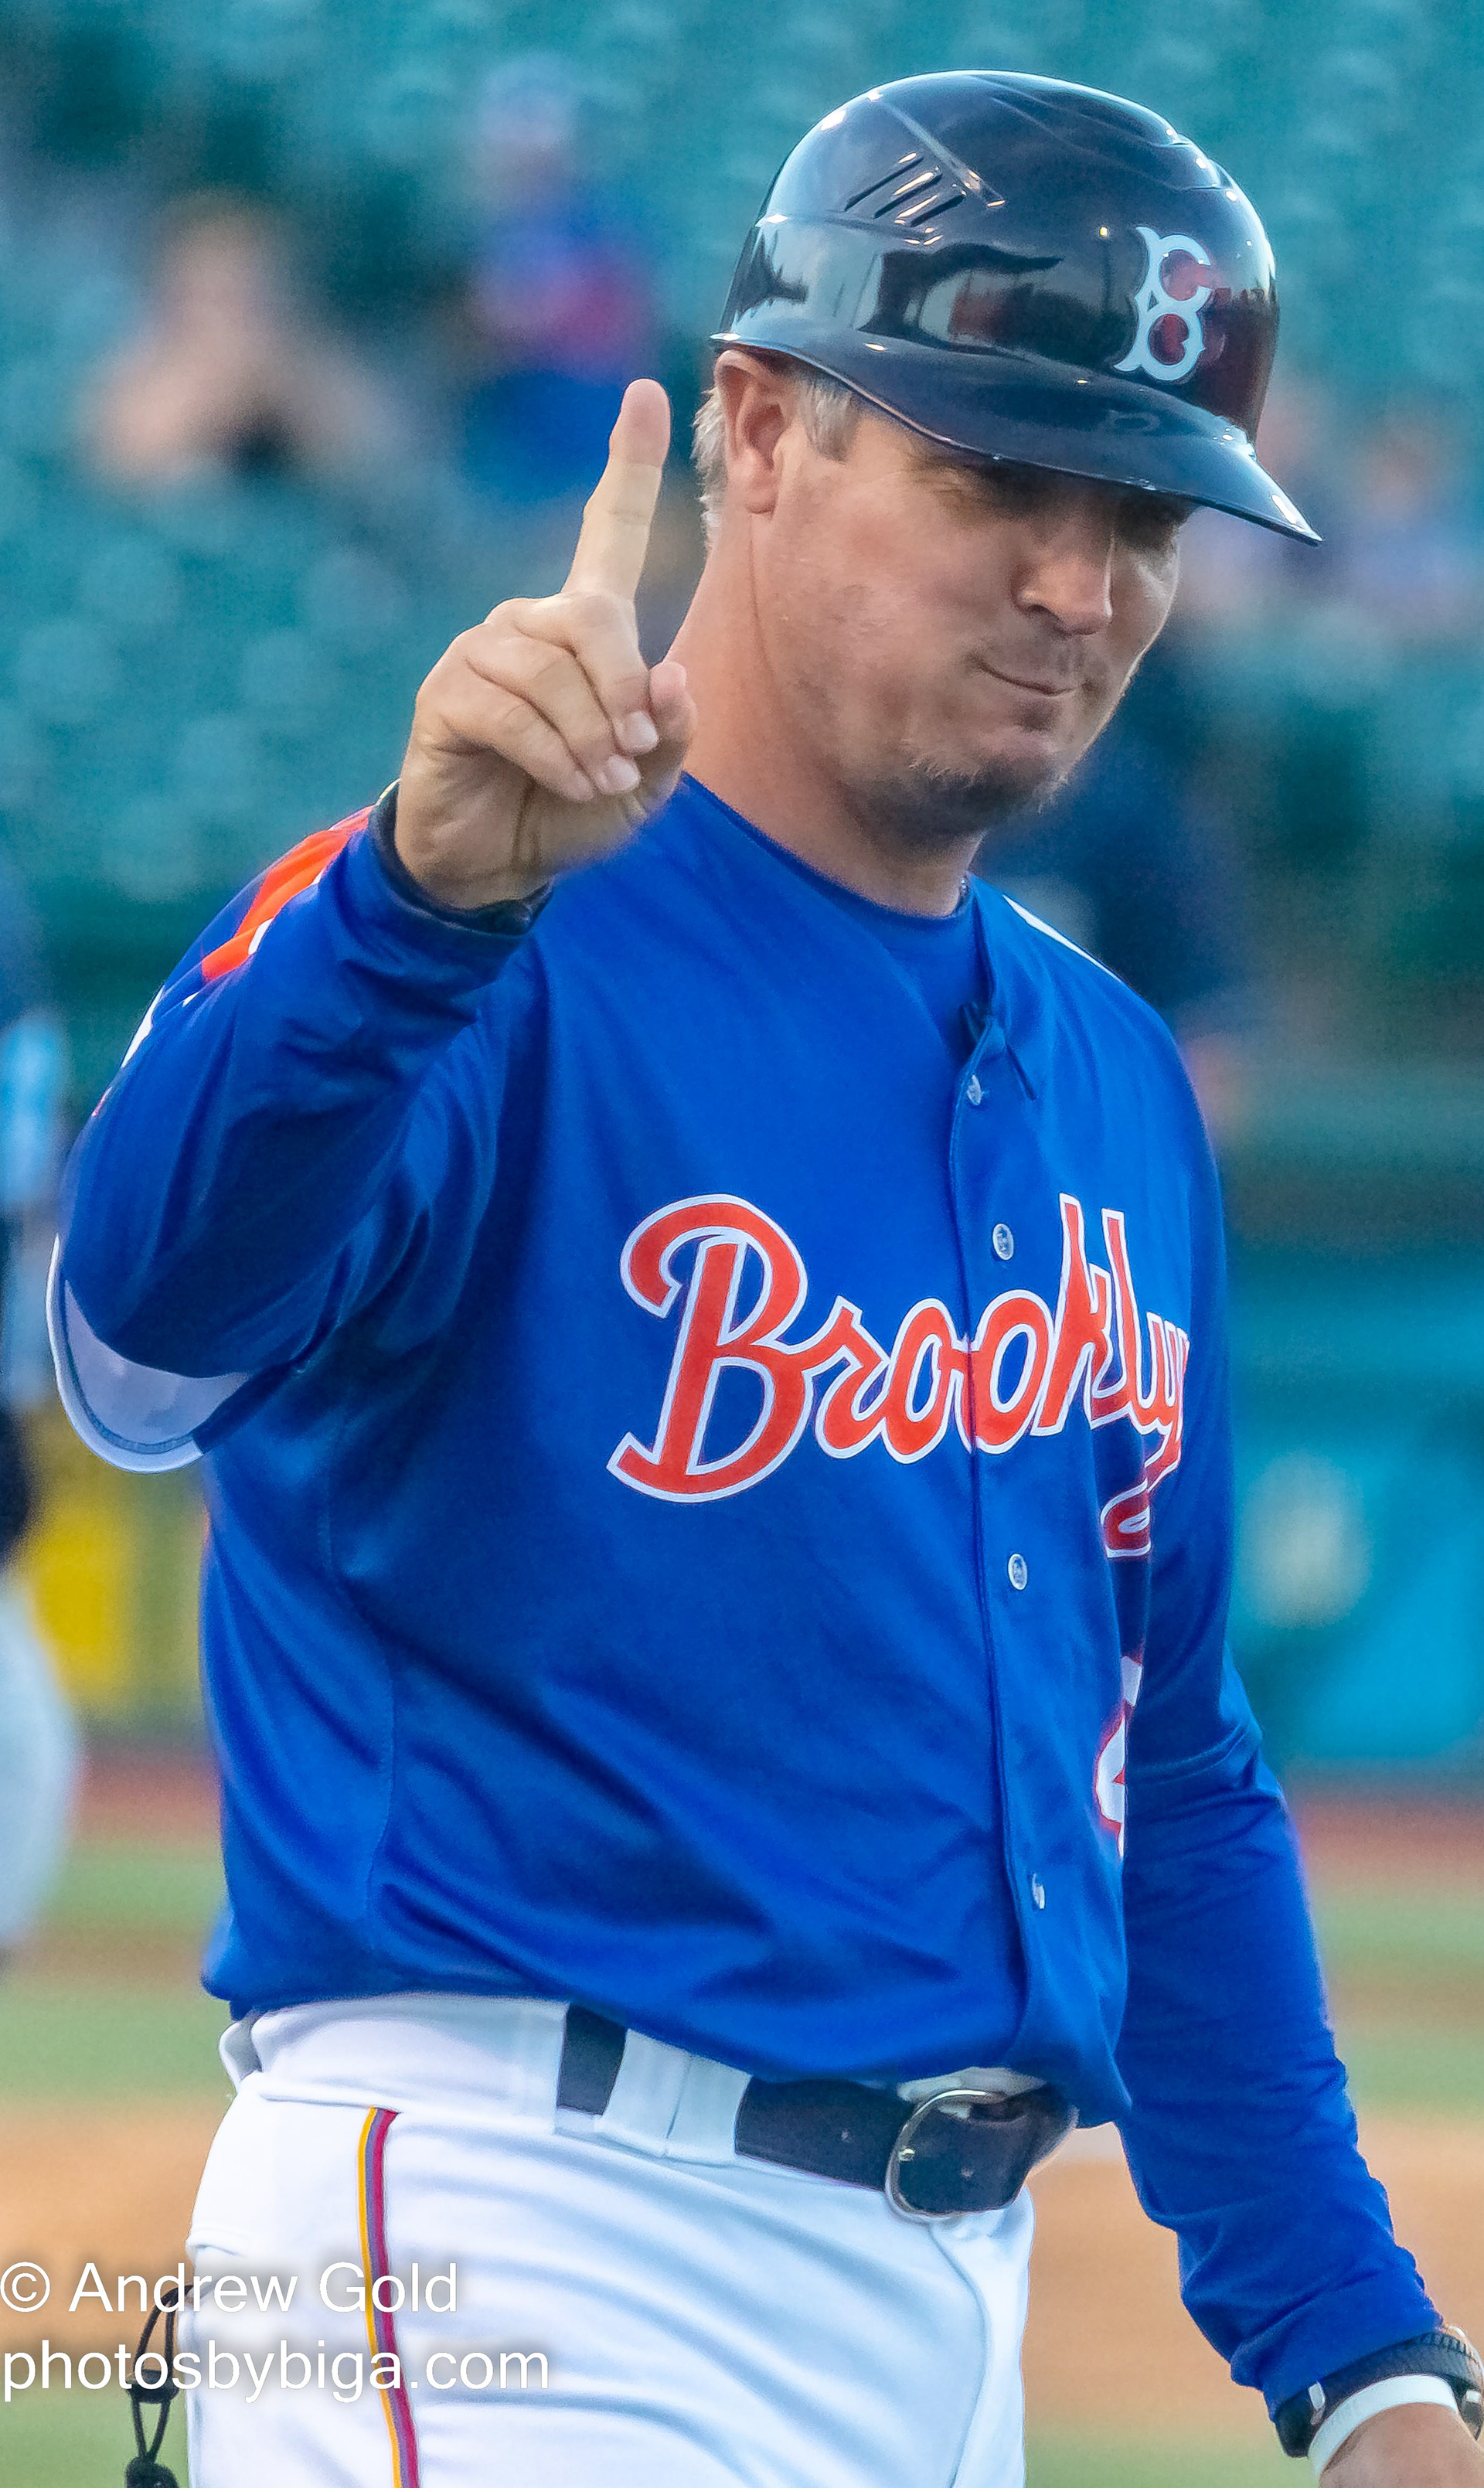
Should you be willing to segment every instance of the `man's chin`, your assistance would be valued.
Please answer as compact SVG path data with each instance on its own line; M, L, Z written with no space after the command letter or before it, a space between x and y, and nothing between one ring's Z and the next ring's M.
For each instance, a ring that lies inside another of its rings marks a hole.
M1044 803L1064 781L1078 755L1042 743L1041 747L1001 752L968 763L954 764L937 757L908 759L877 792L874 806L882 820L890 819L898 835L917 845L946 846L979 835L1013 815Z

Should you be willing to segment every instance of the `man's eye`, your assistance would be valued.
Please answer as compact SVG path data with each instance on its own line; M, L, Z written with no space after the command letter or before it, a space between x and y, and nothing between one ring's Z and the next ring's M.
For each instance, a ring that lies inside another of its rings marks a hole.
M1054 498L1055 488L1044 474L1037 470L1013 466L1005 466L991 469L987 481L988 493L999 506L1018 513L1037 512Z
M1128 495L1122 505L1122 531L1127 541L1143 548L1159 547L1171 543L1191 512L1192 505L1172 496L1140 493Z

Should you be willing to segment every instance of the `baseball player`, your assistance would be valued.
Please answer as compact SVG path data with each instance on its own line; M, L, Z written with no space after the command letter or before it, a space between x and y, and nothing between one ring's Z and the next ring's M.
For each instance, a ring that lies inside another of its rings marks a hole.
M1018 2358L1032 2219L1023 2181L1075 2121L1117 2124L1148 2212L1178 2234L1188 2310L1333 2488L1478 2488L1479 2370L1432 2305L1362 2160L1327 2026L1290 1825L1223 1646L1231 1535L1220 1208L1198 1117L1168 1035L1105 971L968 875L985 826L1058 781L1101 727L1170 608L1182 515L1199 501L1301 538L1311 531L1252 451L1276 329L1271 259L1257 215L1226 174L1152 112L1069 84L969 72L889 85L832 112L787 159L741 257L698 443L712 531L704 579L671 656L644 665L632 611L669 434L657 384L631 386L561 593L504 605L455 641L421 689L399 785L274 866L209 930L165 988L73 1160L53 1303L60 1377L76 1422L126 1464L204 1458L212 1514L203 1638L230 1897L205 1973L236 2017L223 2048L239 2084L198 2196L187 2355L253 2363L189 2393L195 2488L1007 2488L1023 2477Z

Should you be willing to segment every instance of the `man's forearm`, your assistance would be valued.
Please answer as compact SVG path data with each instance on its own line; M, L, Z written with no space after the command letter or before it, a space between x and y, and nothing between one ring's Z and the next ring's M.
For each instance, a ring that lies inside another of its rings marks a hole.
M1123 2128L1131 2169L1147 2212L1178 2233L1184 2303L1240 2381L1262 2389L1270 2408L1377 2348L1425 2332L1439 2322L1410 2256L1394 2243L1384 2195L1360 2160L1343 2075L1329 2032L1292 1827L1271 1777L1255 1758L1229 1788L1183 1811L1177 1802L1144 1810L1131 1791L1125 1888L1130 1992L1119 2061L1133 2103Z

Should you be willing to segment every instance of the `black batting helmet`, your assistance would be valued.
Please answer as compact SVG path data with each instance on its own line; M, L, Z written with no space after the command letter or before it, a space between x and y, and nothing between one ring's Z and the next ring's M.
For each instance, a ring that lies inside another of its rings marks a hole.
M1188 498L1312 542L1315 531L1257 460L1253 443L1274 353L1278 318L1272 254L1255 210L1224 171L1154 111L1088 88L1023 74L967 71L914 77L872 90L828 115L793 149L772 185L740 260L715 343L776 351L834 377L913 429L955 449Z

